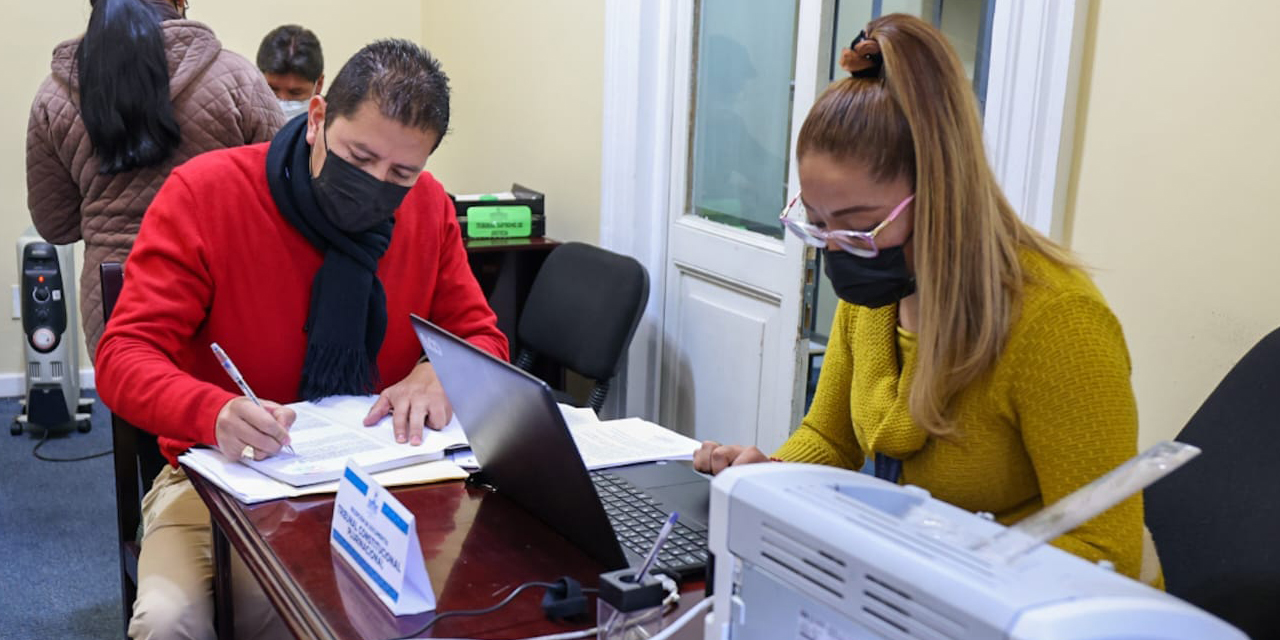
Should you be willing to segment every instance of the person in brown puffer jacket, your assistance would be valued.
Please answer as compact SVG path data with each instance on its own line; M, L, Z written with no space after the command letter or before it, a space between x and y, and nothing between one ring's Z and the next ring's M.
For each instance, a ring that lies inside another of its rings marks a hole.
M246 59L225 49L206 25L185 19L185 0L91 0L93 8L85 36L61 43L54 49L50 75L40 87L31 108L27 141L28 206L36 230L48 241L59 245L85 240L84 265L80 281L80 309L89 353L92 358L104 326L98 270L101 262L125 262L147 207L173 168L206 151L270 140L285 119L262 74Z

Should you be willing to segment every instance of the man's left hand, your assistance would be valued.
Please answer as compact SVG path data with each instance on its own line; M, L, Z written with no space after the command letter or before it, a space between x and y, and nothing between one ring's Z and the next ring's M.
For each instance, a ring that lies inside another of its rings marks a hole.
M364 421L364 426L371 426L391 412L396 441L416 446L422 444L424 424L437 431L448 424L452 417L452 408L430 362L417 364L405 379L385 389L379 396Z

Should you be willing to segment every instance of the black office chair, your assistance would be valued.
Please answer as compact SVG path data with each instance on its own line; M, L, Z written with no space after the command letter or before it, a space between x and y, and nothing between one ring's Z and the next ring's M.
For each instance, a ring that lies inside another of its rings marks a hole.
M572 242L561 245L549 254L534 281L519 320L516 336L521 347L515 365L529 371L539 358L545 358L593 381L587 405L598 412L602 407L613 378L634 334L648 299L649 281L644 267L634 259L587 244ZM581 404L562 390L557 390L557 401Z
M1154 539L1164 571L1167 591L1226 620L1254 638L1280 638L1280 458L1280 328L1262 339L1234 366L1178 435L1177 440L1202 448L1202 455L1145 490L1146 521Z
M123 616L126 634L137 592L137 569L141 538L141 497L149 490L154 479L166 463L159 449L156 437L135 427L113 413L111 417L121 577ZM104 326L110 317L123 285L123 266L119 263L101 263L100 270Z
M138 561L141 549L141 499L150 489L154 480L167 462L160 451L157 439L153 434L137 428L113 412L111 416L120 562L124 632L128 636L128 627L137 593L138 573ZM100 264L101 290L105 328L123 286L123 264L109 262ZM229 621L232 614L228 595L229 581L215 575L215 624L220 638L229 637L232 632Z

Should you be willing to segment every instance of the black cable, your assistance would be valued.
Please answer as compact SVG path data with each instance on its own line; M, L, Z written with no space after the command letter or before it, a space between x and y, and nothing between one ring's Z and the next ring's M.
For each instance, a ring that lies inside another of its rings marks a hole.
M88 460L109 455L114 451L111 449L97 453L84 456L69 458L56 458L42 455L38 452L48 440L50 434L50 430L46 429L40 441L37 443L32 452L33 456L40 460L50 462L76 462Z
M528 582L517 587L501 601L489 607L482 609L449 611L438 614L420 628L406 635L399 637L393 640L409 640L420 636L425 633L439 621L450 617L473 616L488 614L503 608L511 602L525 590L534 587L540 587L549 589L558 587L558 583L538 582ZM583 593L597 593L599 589L587 588L582 588Z

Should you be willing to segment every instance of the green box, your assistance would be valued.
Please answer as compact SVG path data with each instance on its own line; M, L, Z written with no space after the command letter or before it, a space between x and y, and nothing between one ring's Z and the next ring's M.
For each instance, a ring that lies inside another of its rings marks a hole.
M492 240L540 238L545 236L545 196L540 192L513 182L508 193L456 196L450 195L464 238Z

